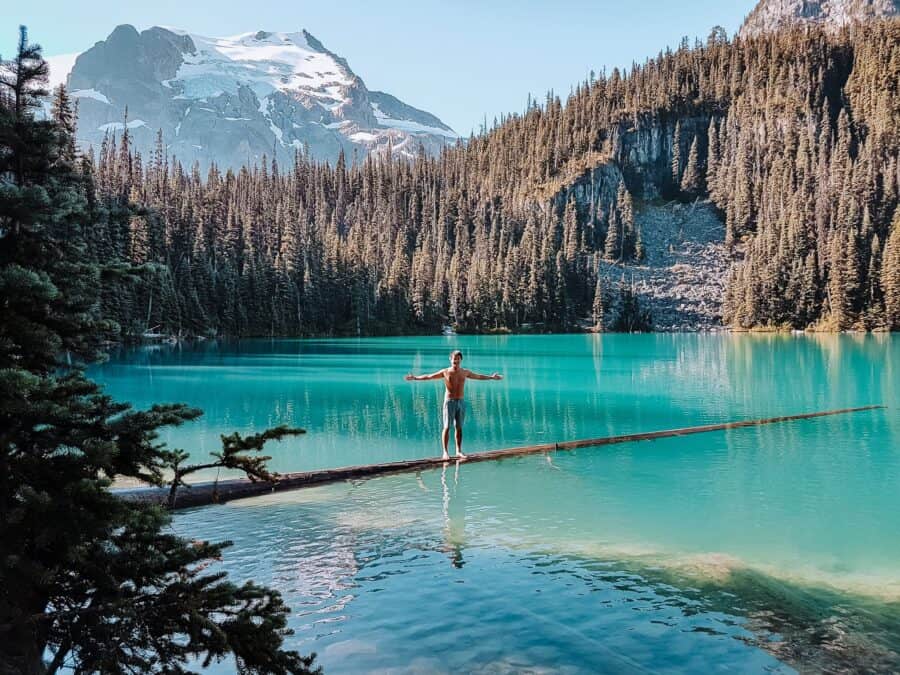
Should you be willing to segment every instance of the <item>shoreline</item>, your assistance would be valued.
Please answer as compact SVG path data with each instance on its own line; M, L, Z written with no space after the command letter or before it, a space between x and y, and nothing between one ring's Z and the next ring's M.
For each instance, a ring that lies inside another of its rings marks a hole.
M518 331L502 329L483 331L460 331L451 335L431 332L353 334L349 333L296 335L223 335L214 337L200 336L181 336L171 340L151 341L131 338L115 341L109 340L106 344L110 346L173 346L184 343L196 343L226 341L231 342L243 340L306 340L433 337L537 336L587 335L679 335L758 334L796 335L885 335L900 334L900 331L889 330L885 328L830 330L811 328L801 329L773 327L761 327L745 328L721 326L694 330L668 330L664 329L642 332L627 332L583 330Z

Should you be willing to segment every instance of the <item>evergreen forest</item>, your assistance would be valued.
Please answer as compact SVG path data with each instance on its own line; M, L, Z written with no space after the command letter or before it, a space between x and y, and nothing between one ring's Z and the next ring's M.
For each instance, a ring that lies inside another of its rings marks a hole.
M422 153L413 161L376 156L320 164L299 151L291 167L269 162L235 171L184 166L167 154L164 137L148 158L133 152L127 132L82 155L79 169L88 197L93 227L89 249L98 261L121 260L144 267L144 284L109 284L103 291L104 312L132 336L151 329L181 335L275 336L396 334L438 331L443 323L468 331L634 327L640 299L599 283L596 263L602 259L627 267L641 262L644 247L634 214L645 202L710 199L723 218L731 266L723 312L723 323L735 327L821 328L826 330L900 328L900 161L900 21L866 22L833 34L809 27L753 38L731 40L718 28L703 42L679 45L627 70L594 75L574 88L564 102L552 93L433 158Z

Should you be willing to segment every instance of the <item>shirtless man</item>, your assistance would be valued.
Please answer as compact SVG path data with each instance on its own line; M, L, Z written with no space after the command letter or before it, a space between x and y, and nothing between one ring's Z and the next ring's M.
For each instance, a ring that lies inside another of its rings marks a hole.
M491 375L478 374L466 369L461 368L462 352L457 349L450 354L451 366L431 374L418 376L408 374L404 377L408 381L419 381L443 379L446 387L445 397L443 405L443 425L442 440L443 450L442 459L449 459L448 447L449 437L449 428L452 421L455 428L456 452L456 458L461 459L467 458L462 451L462 426L465 414L465 403L463 399L464 388L466 379L483 380L501 380L502 376L496 372Z

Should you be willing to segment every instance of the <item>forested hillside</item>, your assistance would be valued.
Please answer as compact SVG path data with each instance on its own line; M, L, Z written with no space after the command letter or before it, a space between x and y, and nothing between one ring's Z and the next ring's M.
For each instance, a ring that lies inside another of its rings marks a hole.
M607 328L636 327L629 288L607 288L596 281L598 260L640 265L644 247L634 212L660 200L710 200L723 216L732 265L724 307L726 323L743 327L900 328L900 168L897 156L900 122L900 20L866 23L833 33L810 28L730 42L718 29L703 44L681 45L625 72L604 73L578 85L564 103L553 93L433 159L422 154L413 161L369 157L359 163L341 157L335 166L317 164L298 154L292 167L267 163L233 172L186 170L166 157L164 138L150 158L131 153L127 132L83 159L83 173L97 199L90 205L102 226L93 233L95 256L150 264L145 283L110 285L104 303L129 333L158 325L170 332L243 335L377 334L435 330L444 322L469 330L573 327L579 322ZM137 218L125 207L129 202L144 207Z

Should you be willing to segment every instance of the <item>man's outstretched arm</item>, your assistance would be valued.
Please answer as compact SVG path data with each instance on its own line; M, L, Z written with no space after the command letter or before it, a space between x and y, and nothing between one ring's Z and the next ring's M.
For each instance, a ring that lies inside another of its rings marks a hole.
M476 373L472 371L466 370L466 377L471 379L480 380L502 380L503 376L496 372L490 375L485 375Z
M443 378L444 371L441 370L434 373L426 375L419 375L407 374L404 379L408 381L422 381L439 379Z

